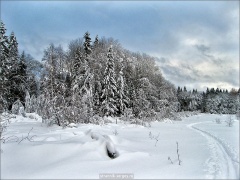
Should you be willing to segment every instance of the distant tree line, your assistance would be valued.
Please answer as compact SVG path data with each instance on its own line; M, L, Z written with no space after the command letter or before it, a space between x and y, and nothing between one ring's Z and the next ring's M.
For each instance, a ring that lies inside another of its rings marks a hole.
M186 87L182 88L178 87L177 91L177 95L179 104L179 111L193 111L198 110L204 113L226 114L235 114L239 112L240 104L239 100L240 94L240 88L237 90L233 88L229 93L228 90L224 90L217 88L216 90L213 88L209 89L209 88L204 92L198 92L196 88L191 91L187 91Z
M44 51L44 55L41 62L34 60L31 55L27 55L23 52L19 56L17 40L13 32L8 38L4 25L1 21L0 34L1 38L0 101L0 108L1 112L12 109L13 104L17 101L24 105L26 112L35 112L42 116L44 120L56 123L61 126L71 123L94 123L99 124L102 118L106 116L115 116L122 117L126 120L132 117L143 121L147 121L155 116L169 117L175 112L184 110L185 111L202 110L202 112L218 113L229 112L234 113L238 105L230 99L235 97L237 93L213 92L200 93L196 90L188 93L185 87L184 90L177 89L168 81L162 76L161 72L155 63L155 58L145 54L135 53L129 51L123 48L119 42L111 38L107 38L103 37L99 39L97 35L93 41L88 31L83 37L70 42L66 51L59 45L50 44ZM216 110L215 105L218 98L225 102L218 107L225 109L221 111Z

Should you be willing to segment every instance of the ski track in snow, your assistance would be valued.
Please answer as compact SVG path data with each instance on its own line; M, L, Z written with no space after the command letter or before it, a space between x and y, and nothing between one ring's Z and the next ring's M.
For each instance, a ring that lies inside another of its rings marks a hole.
M199 122L197 123L192 123L186 126L189 128L199 133L207 139L209 148L211 153L211 158L207 159L206 164L208 173L205 178L212 179L234 179L239 178L239 170L238 172L239 166L239 157L237 151L230 145L227 142L220 138L215 136L209 132L203 130L195 126L198 124L201 124L205 122Z

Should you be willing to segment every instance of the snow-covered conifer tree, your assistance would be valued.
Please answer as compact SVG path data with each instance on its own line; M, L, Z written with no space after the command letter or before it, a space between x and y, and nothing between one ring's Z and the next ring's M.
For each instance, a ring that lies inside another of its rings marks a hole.
M26 89L25 103L25 112L30 113L31 113L31 99L28 91Z
M7 101L8 103L9 88L8 83L10 71L10 64L8 56L9 56L8 42L8 38L5 34L6 32L5 25L1 20L0 31L0 60L1 58L0 63L0 105L1 103L0 111L2 111L5 107L6 109L8 105Z
M107 57L108 58L106 68L104 74L103 84L103 88L101 98L101 111L103 116L112 116L116 114L117 110L116 100L117 90L117 85L116 80L114 60L113 56L112 47L110 47L108 52Z
M92 53L91 44L91 40L89 32L86 32L84 36L85 41L84 44L84 48L86 56L87 57Z
M9 53L9 57L11 61L12 66L11 71L15 71L17 70L19 53L18 52L18 43L16 38L14 32L12 32L9 37L9 41L7 42L9 42L8 47Z
M95 38L94 44L94 48L98 48L97 47L99 44L98 34Z
M127 102L128 104L128 99L124 92L126 84L125 85L123 70L123 66L121 63L121 67L118 75L117 83L117 87L118 93L117 92L118 97L117 100L117 104L118 110L121 115L123 115L124 111L126 107Z

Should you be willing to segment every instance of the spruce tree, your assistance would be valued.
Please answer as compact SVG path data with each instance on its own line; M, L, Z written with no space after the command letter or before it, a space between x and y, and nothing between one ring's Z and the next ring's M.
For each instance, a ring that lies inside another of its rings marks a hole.
M98 34L95 38L94 45L94 49L98 47L99 43Z
M9 92L9 88L8 84L10 71L10 64L8 56L9 56L8 42L8 38L5 34L6 32L5 25L1 20L0 31L0 70L0 112L8 108L8 104L9 98L8 100Z
M123 115L124 113L125 107L126 109L126 104L128 103L128 99L126 95L125 94L125 86L126 86L124 78L123 70L123 66L122 64L118 75L117 84L118 95L117 102L118 112L119 110L120 115Z
M178 85L177 93L178 95L181 91L181 90L179 86Z
M112 47L110 47L108 51L107 58L107 63L106 68L104 74L103 84L103 88L101 98L101 111L103 116L112 116L116 115L117 109L116 101L117 89L116 78L115 71L115 67L112 49Z
M187 92L187 90L185 86L184 87L184 92Z
M17 70L18 58L19 55L18 50L18 43L16 38L14 34L14 33L13 31L9 37L9 48L8 46L9 52L9 57L11 61L12 67L12 69L10 70L15 71Z
M6 59L9 55L9 50L8 48L9 44L8 37L6 35L6 30L5 25L1 20L0 31L0 44L1 52L0 50L1 59L2 61Z
M86 32L84 36L85 41L84 44L84 48L86 57L87 57L92 53L91 44L91 40L89 32Z

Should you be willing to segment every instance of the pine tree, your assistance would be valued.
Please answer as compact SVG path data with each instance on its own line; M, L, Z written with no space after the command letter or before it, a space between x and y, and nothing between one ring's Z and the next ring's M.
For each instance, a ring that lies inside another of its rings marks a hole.
M14 34L14 33L13 31L9 37L9 48L8 46L9 52L9 57L11 61L12 66L11 70L14 71L18 70L17 69L18 59L19 54L18 51L18 43L16 38Z
M18 43L16 38L13 32L12 32L9 38L9 58L11 66L11 70L10 77L11 81L9 82L10 90L10 106L17 100L19 100L24 106L25 99L25 95L27 79L27 68L25 60L24 58L19 59L18 48Z
M202 97L201 108L201 112L204 112L202 113L206 112L206 105L207 97L207 93L203 92Z
M91 40L89 32L86 32L84 36L85 41L84 44L84 48L86 57L87 57L92 53L91 44Z
M74 63L74 67L72 85L72 100L75 111L75 112L80 111L83 117L81 117L84 121L85 123L89 123L93 115L93 91L92 93L93 87L93 75L89 66L89 62L91 58L91 51L92 53L90 41L91 42L90 34L87 31L84 36L85 41L84 44L84 54L82 54L80 50L77 51L75 57Z
M184 92L187 92L187 90L185 86L184 87Z
M21 58L18 64L17 73L17 81L16 83L18 87L18 97L22 103L23 105L24 103L25 95L27 87L27 68L26 64L25 59Z
M96 49L98 47L99 43L98 34L95 38L94 45L94 49Z
M9 45L8 38L5 33L6 33L6 30L5 25L1 20L0 31L0 44L1 52L0 50L1 59L2 61L6 59L9 55L9 51L8 47Z
M6 31L4 23L1 20L0 31L0 70L0 112L8 108L8 104L9 88L8 84L10 71L10 64L8 56L9 56L8 41L8 37L5 35Z
M128 103L128 99L125 94L124 90L126 85L124 79L123 69L123 65L122 64L118 75L117 84L118 95L117 102L118 112L119 110L120 115L123 115L124 113L125 107L126 109L126 104Z
M42 80L43 84L42 88L43 88L45 92L49 92L51 99L55 96L56 92L56 86L57 68L58 64L57 59L56 49L54 45L55 44L50 44L50 45L44 52L43 62L44 60L45 62L44 66L45 66L46 73L43 78Z
M117 110L116 101L117 88L115 70L114 60L113 56L112 47L110 47L108 51L107 57L108 59L106 67L104 74L103 84L103 88L101 98L101 111L103 114L103 116L111 116L116 115Z
M177 93L178 95L181 91L181 90L179 86L178 85Z

